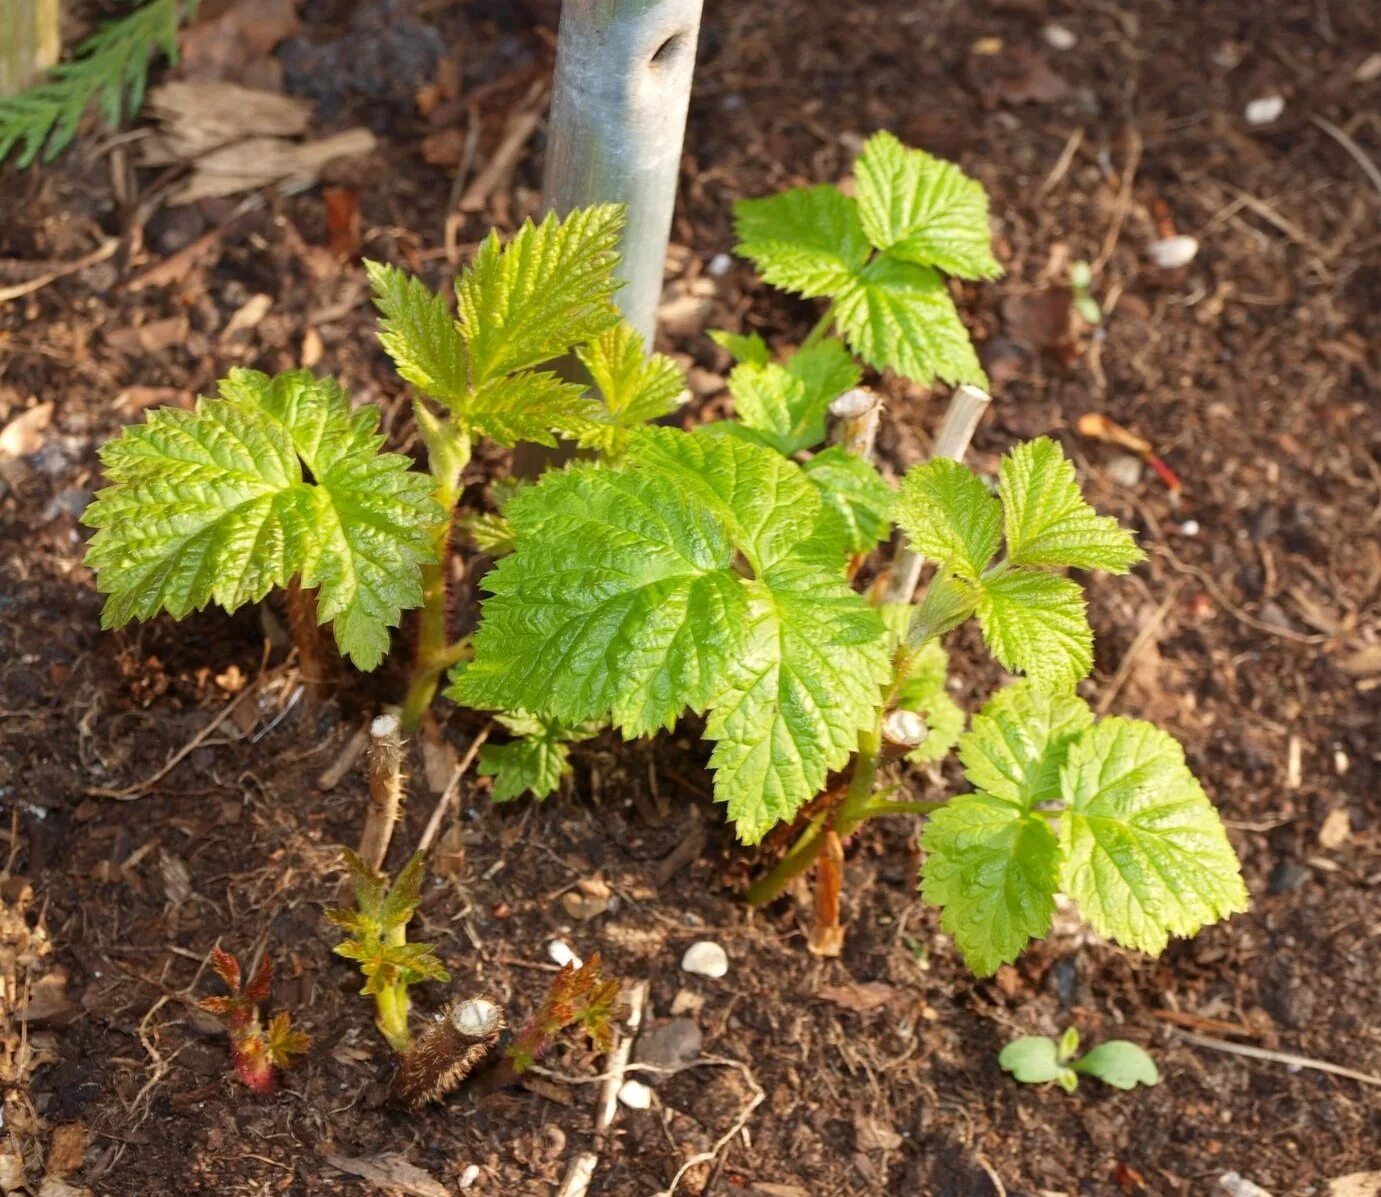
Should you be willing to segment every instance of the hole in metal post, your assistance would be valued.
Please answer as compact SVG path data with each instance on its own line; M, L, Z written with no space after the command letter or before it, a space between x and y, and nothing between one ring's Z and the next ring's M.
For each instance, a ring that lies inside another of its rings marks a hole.
M676 55L682 42L686 39L684 34L678 33L672 35L662 42L651 57L649 65L653 67L660 67L668 64Z

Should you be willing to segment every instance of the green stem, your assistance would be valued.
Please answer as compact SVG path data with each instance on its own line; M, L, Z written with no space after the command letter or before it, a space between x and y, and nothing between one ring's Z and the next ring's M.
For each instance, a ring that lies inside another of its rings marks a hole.
M878 816L905 814L929 815L947 805L944 801L933 801L907 800L895 801L883 799L871 803L862 808L860 822Z
M408 1018L410 1006L406 983L400 980L376 993L376 1025L392 1049L401 1055L410 1045ZM406 943L406 924L388 929L384 941L390 946L401 946Z
M759 906L768 904L780 895L794 879L813 866L824 846L824 833L829 821L829 812L823 812L814 818L779 862L747 891L747 900L750 905Z
M800 346L798 352L813 348L828 335L833 325L835 313L834 305L832 302L810 331Z

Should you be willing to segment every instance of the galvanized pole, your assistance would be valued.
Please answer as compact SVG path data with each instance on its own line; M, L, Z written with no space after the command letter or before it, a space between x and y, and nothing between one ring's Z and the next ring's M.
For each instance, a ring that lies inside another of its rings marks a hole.
M545 207L560 213L600 201L626 204L628 217L619 276L626 281L617 299L627 319L651 342L660 297L703 0L565 0L562 8L544 184Z

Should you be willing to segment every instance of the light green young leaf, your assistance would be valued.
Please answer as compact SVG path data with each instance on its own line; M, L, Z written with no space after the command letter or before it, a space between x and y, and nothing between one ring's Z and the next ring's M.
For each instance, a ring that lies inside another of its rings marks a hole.
M468 340L471 382L476 387L510 373L546 362L612 327L619 318L611 300L617 285L612 274L625 213L620 206L607 204L578 209L561 219L549 214L539 226L527 221L505 246L493 232L485 239L470 266L457 281L460 323Z
M1081 913L1095 929L1125 945L1154 954L1163 951L1170 935L1191 936L1202 927L1248 907L1238 861L1215 809L1186 766L1181 747L1170 735L1145 722L1110 717L1084 733L1070 748L1060 777L1067 808L1060 821L1064 859L1059 886L1079 904Z
M1022 1083L1039 1084L1057 1081L1063 1067L1059 1060L1055 1041L1043 1036L1021 1037L1006 1045L999 1055L998 1061L1001 1068L1013 1074L1014 1079Z
M513 498L507 510L518 548L485 577L490 593L475 641L475 655L448 693L458 701L480 708L527 710L572 723L609 716L630 737L669 727L686 708L701 713L718 691L732 656L742 648L748 616L747 599L732 568L734 547L726 530L706 510L651 471L578 466L549 476Z
M1073 694L1047 691L1026 680L1003 687L973 719L970 731L961 739L960 756L968 780L977 789L1027 809L1060 799L1060 771L1072 742L1094 722L1089 705Z
M374 294L374 302L381 315L379 339L401 376L427 394L453 407L462 403L469 389L463 336L444 300L414 277L397 268L366 259L365 266Z
M870 247L859 219L856 202L831 185L792 189L771 197L736 201L734 208L739 253L753 260L764 280L773 286L811 298L834 296L857 284L855 279L869 258Z
M715 798L725 803L742 842L756 843L776 822L792 817L821 787L829 771L843 766L856 746L859 732L875 718L880 689L891 671L881 619L843 580L812 565L783 561L758 582L748 583L752 621L749 644L732 662L725 688L714 698L705 736L717 742L709 763L715 771Z
M827 341L818 346L797 352L783 366L773 363L762 365L741 364L729 376L729 389L744 426L757 434L757 440L788 456L823 443L826 432L826 413L830 403L846 390L856 385L861 375L857 365L840 342Z
M512 552L516 546L511 522L501 514L485 512L465 512L457 521L458 525L478 550L497 558Z
M253 371L236 369L221 385L219 399L200 399L193 412L162 408L103 448L101 455L111 485L100 491L83 519L97 530L86 557L107 597L102 626L115 627L165 611L179 619L213 601L231 611L300 576L303 586L317 588L320 621L332 621L340 649L365 670L379 664L403 610L421 604L420 565L434 558L433 533L442 516L427 476L410 470L405 456L379 452L378 413L373 407L353 411L337 384L298 370L272 379Z
M1000 276L1003 270L992 255L986 192L980 183L965 176L958 167L919 150L907 148L892 134L883 130L869 138L855 167L859 211L863 226L873 245L904 261L938 268L956 277L986 280Z
M621 322L576 352L588 371L603 400L603 406L596 408L591 417L592 427L579 438L583 447L596 448L605 453L618 452L626 441L629 430L676 410L685 392L685 376L675 361L663 354L648 354L641 336L626 322Z
M998 499L990 494L980 479L964 465L947 458L935 458L908 471L902 481L896 501L894 517L917 552L936 561L941 568L976 582L997 552L1001 530L1002 510Z
M984 579L980 585L977 612L984 639L994 657L1008 669L1023 672L1042 688L1067 689L1089 673L1093 659L1093 639L1080 586L1069 579L1042 572L1006 568Z
M1017 957L1031 938L1044 935L1051 926L1059 865L1059 843L1047 822L1024 806L980 792L953 798L930 817L923 831L922 893L925 900L942 908L941 928L952 935L966 963L978 976L986 976Z
M840 446L832 446L814 456L802 466L807 476L819 489L828 516L838 520L849 555L869 553L890 531L893 492L873 465Z
M554 433L577 438L588 433L599 414L598 406L586 396L581 386L564 380L552 372L529 370L497 378L482 386L467 399L458 417L472 435L484 436L510 447L522 440L553 447L557 442Z
M545 728L542 733L520 736L504 744L486 743L480 750L478 774L495 778L492 794L493 802L500 803L511 801L527 793L540 800L555 791L570 767L568 744Z
M909 674L896 692L895 707L917 712L924 718L928 731L926 739L906 756L910 762L923 763L943 758L960 738L967 718L966 713L950 696L947 690L949 656L937 641L931 639L915 652ZM902 620L893 644L900 645L909 624L911 608L899 604ZM897 627L893 620L889 620L889 631Z
M1044 437L1015 446L1002 460L999 491L1002 501L1009 562L1022 566L1095 568L1121 574L1145 557L1130 534L1109 517L1098 515L1082 496L1072 466L1054 440Z
M1137 1044L1124 1040L1113 1040L1098 1045L1070 1065L1074 1071L1097 1077L1113 1087L1124 1090L1134 1089L1138 1084L1150 1086L1157 1084L1160 1078L1156 1065L1148 1053Z
M833 288L835 320L851 349L879 371L887 368L926 386L938 377L949 384L970 383L985 387L989 384L968 334L950 297L945 282L934 269L904 261L883 252L853 277Z
M919 645L944 635L966 621L977 609L978 593L976 587L941 569L931 580L920 603L916 605L906 639L913 645Z
M737 362L760 366L768 364L771 360L771 352L765 340L757 333L737 334L724 330L710 330L708 334L713 341L727 351Z

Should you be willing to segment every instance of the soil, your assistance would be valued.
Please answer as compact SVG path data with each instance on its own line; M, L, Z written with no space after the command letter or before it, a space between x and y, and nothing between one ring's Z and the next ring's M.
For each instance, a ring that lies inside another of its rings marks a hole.
M389 1056L323 915L342 885L337 845L357 840L365 794L358 768L327 793L316 782L371 710L397 694L397 676L348 677L324 703L295 702L277 606L104 633L77 517L99 479L95 449L147 402L187 402L235 362L280 370L308 355L360 399L382 404L399 445L412 445L404 390L376 343L359 266L324 249L335 222L319 188L234 212L236 200L163 208L118 145L91 133L54 165L0 177L0 287L120 237L115 255L0 306L0 424L51 400L52 424L0 471L0 785L8 809L5 901L48 939L30 974L57 987L24 1027L45 1063L6 1099L6 1124L32 1167L104 1195L376 1192L348 1161L400 1155L453 1194L475 1164L477 1194L551 1194L578 1151L599 1151L592 1195L642 1197L665 1190L680 1164L743 1125L677 1189L709 1196L1207 1194L1233 1170L1280 1197L1381 1166L1381 1090L1270 1052L1381 1075L1377 710L1381 629L1378 192L1332 129L1377 163L1377 10L1343 0L1115 4L708 1L686 146L663 346L691 366L696 412L715 409L727 362L703 329L756 327L782 345L801 339L811 306L768 294L744 264L707 269L731 244L733 199L844 175L861 138L879 126L962 163L989 187L1007 278L960 296L999 396L971 457L986 470L1014 439L1051 432L1074 454L1095 503L1137 529L1151 557L1132 577L1090 586L1099 649L1089 699L1168 726L1225 816L1253 897L1252 911L1149 960L1068 928L989 980L974 980L915 892L915 825L871 825L849 846L842 958L811 957L797 899L754 915L736 896L761 859L737 845L708 798L703 750L690 732L626 746L608 738L582 746L568 790L546 802L491 806L482 781L462 793L463 859L429 885L419 919L464 994L482 988L522 1015L551 980L554 937L649 985L652 1024L688 1016L704 1035L699 1065L659 1080L652 1112L624 1110L611 1136L593 1130L599 1059L578 1042L556 1050L529 1086L402 1115L383 1101ZM408 264L438 283L451 273L442 237L456 172L423 159L429 125L411 95L337 55L330 129L360 119L382 134L376 156L329 181L359 201L362 252ZM428 3L417 45L391 48L434 72L439 47L460 52L459 138L478 121L471 179L496 150L509 113L551 74L555 2ZM203 961L214 943L274 962L273 1000L313 1036L314 1048L273 1099L258 1100L228 1075L225 1039L192 1002L215 988ZM1157 1058L1161 1084L1126 1094L1087 1081L1076 1095L1017 1086L995 1062L1008 1039L1074 1024L1087 1040L1134 1038ZM536 208L542 130L453 234L462 247ZM943 396L891 382L880 453L893 470L923 456ZM1184 482L1178 497L1132 457L1075 430L1097 412L1146 437ZM295 63L358 31L343 4L309 2ZM1072 327L1063 280L1072 260L1093 262L1102 324ZM393 864L416 842L434 803L419 758ZM971 710L998 677L963 635L953 649ZM720 981L681 972L683 949L705 937L726 947L731 968ZM1167 270L1148 260L1150 242L1177 232L1200 240L1193 262ZM605 914L573 920L562 895L597 878L615 899ZM442 703L443 739L462 751L482 724ZM171 770L125 802L91 793L136 785L195 740ZM1248 125L1244 105L1275 93L1286 103L1274 123ZM505 461L490 453L468 475L476 502ZM471 618L479 562L467 560L456 618ZM226 327L260 293L273 301L258 323ZM1185 1032L1269 1053L1249 1059L1189 1039ZM963 784L952 765L910 787ZM254 697L196 741L255 679ZM415 991L424 1010L447 996L436 984Z

